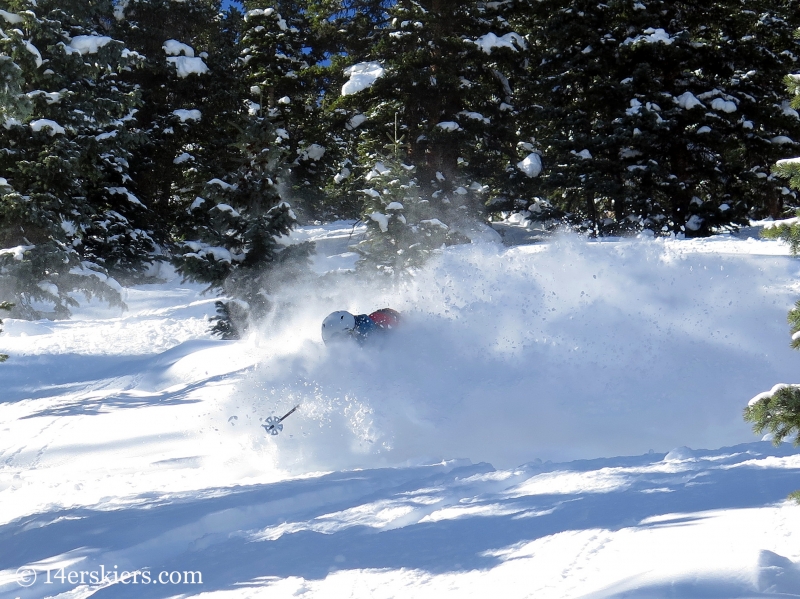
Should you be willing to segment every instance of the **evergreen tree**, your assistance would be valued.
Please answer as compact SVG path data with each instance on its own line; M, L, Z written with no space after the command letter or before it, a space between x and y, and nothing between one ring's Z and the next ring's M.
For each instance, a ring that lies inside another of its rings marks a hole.
M781 239L789 243L792 255L797 255L800 250L800 224L795 223L782 223L777 226L763 229L762 236L769 238L776 238ZM788 181L789 186L795 190L800 190L800 157L779 160L773 168L774 175ZM790 104L791 110L800 110L800 74L792 74L785 77L784 82L792 98ZM800 218L800 210L797 214Z
M365 184L370 186L360 191L365 197L363 219L367 226L365 239L353 247L362 256L357 265L359 270L371 273L378 273L396 277L411 272L420 267L432 252L453 241L453 236L449 227L433 216L431 202L421 195L419 183L414 175L415 167L406 165L395 159L388 159L377 162L365 178Z
M800 123L782 103L776 83L792 62L797 46L789 34L797 24L797 12L786 2L745 3L740 0L721 2L637 2L622 0L602 4L554 2L532 2L528 30L532 43L531 65L541 65L542 77L528 79L531 101L525 120L536 128L536 136L544 151L545 171L541 182L551 201L596 231L643 227L659 233L706 234L723 226L745 222L747 216L779 215L788 190L769 173L769 165L800 136Z
M748 216L779 216L781 211L777 199L782 195L782 183L769 175L769 167L788 147L800 148L793 139L800 140L800 122L783 108L782 92L776 85L792 63L787 53L799 49L791 40L791 32L797 24L796 10L777 2L748 3L733 1L725 3L696 3L670 7L663 22L666 37L656 34L641 34L625 47L638 66L632 82L634 97L646 108L631 116L631 125L642 124L635 149L648 148L646 156L635 161L637 181L648 196L662 198L663 212L650 217L674 233L685 230L687 234L706 234L723 225L745 223ZM673 72L662 66L666 61L677 64ZM658 100L663 110L647 110ZM661 40L653 43L649 41L654 35ZM660 98L651 92L657 88ZM755 198L767 198L760 204Z
M241 74L250 93L250 111L255 115L267 116L275 125L283 147L287 149L288 168L284 174L289 187L284 191L299 199L299 203L312 213L322 212L324 199L321 189L327 165L326 151L328 132L323 123L320 101L323 92L317 66L323 55L314 48L313 32L307 14L298 3L289 1L249 0L244 3L246 11L241 34Z
M323 219L358 218L363 204L356 187L337 184L350 176L353 156L358 153L346 109L333 107L345 78L344 69L366 53L379 37L387 18L386 9L394 3L388 0L298 0L294 2L275 2L276 7L287 23L299 23L303 44L302 61L308 65L299 74L306 111L305 116L296 120L289 132L293 149L289 156L292 191L310 217Z
M153 250L147 208L127 189L131 151L139 141L129 125L139 94L121 80L121 73L137 66L140 57L106 34L113 8L109 0L87 3L76 0L3 0L0 4L6 28L0 41L3 55L0 70L6 82L2 107L3 125L0 129L0 168L5 176L0 181L0 249L0 285L0 298L14 301L13 315L26 318L69 316L69 307L78 305L71 292L78 290L120 305L119 285L108 274L134 274L143 270Z
M771 392L762 394L750 402L744 413L745 420L753 423L753 431L759 434L767 430L772 434L773 443L777 445L791 435L795 435L794 444L800 446L800 385L777 385ZM764 230L767 237L783 238L791 244L792 255L797 255L800 244L800 226L795 223ZM796 190L800 189L800 158L778 161L774 170L778 176L789 179L789 184ZM792 341L791 346L795 349L800 349L800 300L788 314L788 320L791 326ZM800 109L800 74L787 75L784 81L792 96L791 105L793 109ZM800 503L800 490L789 495Z
M127 80L139 89L142 99L141 106L135 115L135 123L147 142L137 150L131 163L135 194L157 213L159 223L158 242L168 245L185 212L206 181L216 177L223 177L235 167L230 146L236 139L236 126L244 109L244 86L236 66L241 14L234 9L222 14L220 0L130 0L119 4L113 31L131 48L145 57L142 67L127 73Z
M793 222L781 222L773 226L768 226L761 230L761 236L765 238L780 239L789 244L791 254L795 256L800 252L800 225L796 220ZM788 177L795 177L790 173L791 161L796 160L800 166L800 159L789 159L790 160L779 161L776 167L776 171L779 167ZM800 209L797 214L800 219ZM793 183L794 189L798 189Z
M279 192L279 176L285 151L275 140L282 140L268 118L256 117L242 130L236 145L238 166L225 181L216 178L208 181L201 196L196 197L189 209L190 217L185 223L174 261L179 272L187 279L208 284L208 290L216 290L231 299L217 303L217 316L212 330L224 338L237 338L248 326L250 320L260 318L276 307L275 294L281 284L296 279L304 272L312 246L308 244L286 245L280 238L288 235L296 223L296 218L288 203L282 201Z
M622 134L615 110L626 104L624 86L617 77L619 46L633 12L632 3L612 2L599 4L585 1L547 0L527 3L525 10L516 15L514 21L529 42L528 53L529 76L523 80L520 95L531 99L522 104L521 126L532 135L530 151L536 151L545 165L541 176L528 182L529 194L546 194L560 210L533 213L542 219L561 214L586 229L596 233L609 227L604 214L610 211L617 215L614 221L624 228L627 214L623 179L618 170Z
M794 385L778 385L769 392L760 394L745 408L744 415L745 420L753 423L753 431L757 434L762 434L765 430L770 433L773 444L779 445L788 438L794 436L793 444L800 447L800 386ZM800 503L800 491L795 491L788 496ZM793 312L799 313L797 306Z
M402 163L414 167L419 194L430 203L430 215L447 225L451 232L469 228L470 224L485 217L484 205L491 197L503 194L520 172L513 166L520 161L512 85L512 76L521 73L525 41L511 29L504 15L513 3L461 3L439 0L398 2L385 9L385 20L374 26L371 45L360 54L348 54L341 96L328 101L327 110L334 117L332 127L340 139L341 168L330 189L352 195L369 186L366 180L377 161L384 161L390 147Z

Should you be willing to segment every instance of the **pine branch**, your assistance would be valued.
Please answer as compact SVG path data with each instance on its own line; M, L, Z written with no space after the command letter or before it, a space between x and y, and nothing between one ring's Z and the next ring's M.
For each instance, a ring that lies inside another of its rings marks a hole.
M796 257L800 251L800 222L790 224L782 223L777 226L762 229L760 234L763 238L774 239L779 239L784 241L789 244L791 254ZM797 215L800 216L800 210Z
M779 445L788 437L794 435L794 446L800 446L800 387L794 386L787 386L780 389L770 396L762 398L745 408L744 419L749 422L753 423L753 430L757 435L767 431L772 435L773 445Z

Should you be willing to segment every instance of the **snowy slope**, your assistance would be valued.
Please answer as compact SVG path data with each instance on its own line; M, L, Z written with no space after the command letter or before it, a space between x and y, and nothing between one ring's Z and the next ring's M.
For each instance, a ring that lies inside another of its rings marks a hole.
M542 245L507 248L489 243L449 249L411 282L387 291L358 283L345 275L329 276L284 298L297 306L290 321L270 322L242 342L218 342L206 334L214 300L171 276L166 283L127 289L128 312L89 304L67 323L6 321L0 351L12 356L0 369L0 597L320 596L387 597L533 597L800 596L800 508L782 500L800 485L800 451L755 440L740 415L749 398L779 382L795 382L799 355L788 348L787 310L799 294L800 266L778 242L724 237L698 241L629 240L599 243L564 237ZM402 310L406 323L386 345L373 352L328 350L319 341L319 321L333 308L362 313L385 305ZM348 251L352 222L302 229L295 238L318 240L317 272L347 270L356 258ZM203 585L140 584L143 571L154 577L161 571L202 571ZM88 572L138 571L137 584L92 584ZM300 403L279 437L266 436L259 425L268 415L280 415ZM19 567L34 567L38 579L28 588L17 584ZM84 582L52 578L84 570Z

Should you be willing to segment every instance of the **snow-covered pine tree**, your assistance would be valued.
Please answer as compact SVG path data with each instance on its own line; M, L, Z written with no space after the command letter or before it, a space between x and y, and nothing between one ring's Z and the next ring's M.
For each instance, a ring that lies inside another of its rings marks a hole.
M630 137L631 147L642 155L633 157L628 167L639 190L640 214L648 212L646 225L653 229L691 235L707 234L724 225L745 223L748 216L778 215L783 183L768 174L770 166L787 148L798 147L794 141L800 134L800 122L787 111L778 85L799 48L791 39L791 31L798 25L796 11L779 2L748 3L738 0L718 3L649 3L641 18L650 25L645 29L638 29L621 44L621 63L631 72L630 101L625 120L628 129L639 133Z
M800 446L800 385L776 385L772 390L760 394L752 399L744 411L744 419L752 423L754 433L761 434L767 431L775 445L779 445L785 440L794 436L793 442L795 446ZM800 503L800 491L795 491L788 496ZM800 314L800 301L793 312ZM794 331L800 330L795 321Z
M352 248L362 256L357 265L359 271L391 276L395 279L422 266L431 253L453 240L448 226L434 216L431 202L421 195L419 183L414 175L415 167L404 164L396 158L385 158L377 161L364 179L367 187L359 191L365 196L363 218L367 226L366 238Z
M749 217L759 219L767 217L780 218L792 212L798 204L798 194L785 185L770 167L791 148L800 149L800 114L791 106L779 81L784 73L796 68L800 53L800 41L795 34L800 21L794 5L764 0L760 2L740 2L738 10L731 11L729 17L733 22L729 30L740 36L735 47L739 56L736 62L737 68L730 80L732 92L744 99L739 105L743 137L735 151L726 153L726 161L742 182L735 182L742 196L751 198ZM754 102L750 99L759 97L760 101ZM748 69L748 64L757 66Z
M530 195L547 195L557 210L543 210L537 202L532 214L543 219L561 215L580 228L595 233L625 230L629 210L623 176L618 167L623 144L621 128L616 112L626 101L625 84L617 77L619 45L635 10L632 2L597 3L588 1L543 0L527 2L524 9L515 14L512 23L525 34L528 45L529 76L522 81L519 95L528 100L521 103L520 127L531 134L531 145L521 149L531 152L528 164L521 164L520 169L531 169L527 190Z
M753 431L759 434L767 430L771 433L773 442L777 445L791 435L795 435L795 445L800 445L800 385L778 385L769 392L761 394L752 400L744 412L744 419L753 423ZM790 243L792 254L797 255L800 244L800 226L796 222L763 230L764 236L783 239ZM789 180L789 185L795 190L800 190L800 157L780 160L773 169L776 176ZM795 349L800 349L800 300L788 314L792 338L791 346ZM792 97L791 102L791 109L800 109L800 74L790 74L785 77L784 81ZM789 495L800 503L800 490ZM800 37L800 29L795 33Z
M342 73L344 68L367 54L382 36L382 32L389 18L388 9L395 4L394 0L296 0L296 5L310 29L308 37L312 42L310 50L315 60L312 66L323 81L325 93L339 88L343 82ZM331 99L322 97L323 102Z
M14 304L7 302L0 302L0 311L10 311ZM0 363L4 362L10 357L6 354L0 354ZM3 322L0 318L0 334L2 331L2 326Z
M789 223L782 223L777 226L762 229L762 236L769 238L779 238L789 243L792 254L797 255L800 250L800 224L796 221ZM774 175L788 181L789 186L794 190L800 190L800 157L780 159L774 166L773 171ZM791 74L784 77L784 82L791 96L790 104L788 108L795 111L800 110L800 74ZM793 314L800 316L799 306L789 314L791 320ZM800 31L796 31L796 36L800 37ZM800 217L800 210L797 215Z
M145 56L144 65L128 74L128 81L138 87L143 103L134 117L147 142L135 154L132 165L135 192L159 217L158 241L168 244L185 211L206 181L223 176L234 168L230 147L237 135L235 124L244 108L244 85L236 67L241 14L235 9L222 13L220 0L127 0L118 3L114 31L130 48Z
M147 209L128 191L130 151L138 142L129 122L139 100L135 90L121 81L121 73L136 66L140 58L118 41L104 34L113 10L110 0L87 4L78 0L5 0L0 3L3 31L0 47L3 55L0 68L6 81L0 132L0 171L0 247L0 255L0 299L14 300L13 316L27 318L69 316L69 307L77 305L73 291L96 295L112 303L121 303L118 284L108 274L135 274L152 258Z
M369 186L364 179L386 152L385 145L399 143L398 159L415 168L420 192L430 203L431 215L456 230L484 216L484 202L509 185L507 179L518 171L513 167L519 160L510 74L520 71L525 41L511 29L501 12L507 3L459 2L428 0L421 2L398 2L385 9L386 19L373 33L373 44L360 55L349 55L341 97L329 105L330 112L340 115L336 129L350 141L351 152L336 179L337 186L352 193Z
M774 174L783 179L787 179L791 188L796 190L800 190L800 158L785 158L777 162L773 168ZM783 80L784 84L790 95L789 108L795 111L800 110L800 73L786 75ZM800 39L800 30L795 31L795 38Z
M191 218L186 220L181 233L182 241L176 250L174 262L179 272L187 279L208 284L208 289L217 291L228 299L217 303L217 312L212 331L226 339L236 339L251 323L276 307L275 292L282 283L295 280L305 272L312 249L310 244L285 244L281 239L289 234L296 223L296 218L288 203L281 201L279 176L286 151L281 144L282 138L267 117L252 116L242 129L236 145L238 166L224 181L216 178L207 182L201 196L197 196L188 209Z
M269 116L288 151L289 170L284 174L291 189L291 195L300 199L302 204L314 212L319 211L323 200L321 191L322 179L321 172L328 168L324 161L327 130L324 126L319 101L322 95L317 69L311 69L322 57L313 47L312 29L305 11L296 2L265 0L248 0L244 3L245 13L241 36L241 72L249 92L251 113Z
M743 222L748 217L780 212L780 198L787 194L767 168L798 134L797 122L779 99L780 68L786 70L797 50L787 33L796 25L797 13L782 2L745 3L740 0L721 2L673 2L620 0L599 4L554 2L531 2L531 36L532 64L540 64L545 77L531 78L531 101L528 122L533 122L548 165L542 178L552 202L584 219L619 230L628 223L662 233L706 234L719 227ZM572 194L583 195L583 205L568 203ZM562 17L536 19L544 12Z
M334 107L342 85L347 78L343 73L356 57L363 57L379 38L387 18L386 8L393 3L386 0L299 0L293 5L302 15L307 28L304 35L309 44L304 50L304 58L310 64L303 77L307 101L313 109L308 112L311 118L304 121L302 156L303 150L315 144L320 148L310 148L317 157L324 148L324 154L319 158L303 161L298 167L293 167L292 186L311 217L325 219L358 218L362 207L361 197L356 186L338 184L351 176L352 157L358 154L356 137L351 133L356 128L348 123L349 117L346 110ZM281 7L282 13L291 12Z

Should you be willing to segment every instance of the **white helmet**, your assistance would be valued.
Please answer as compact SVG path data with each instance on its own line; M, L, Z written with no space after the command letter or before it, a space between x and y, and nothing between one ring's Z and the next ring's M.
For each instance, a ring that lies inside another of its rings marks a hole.
M327 316L322 323L322 336L323 340L326 344L330 342L350 337L355 328L355 317L347 311L336 311Z

